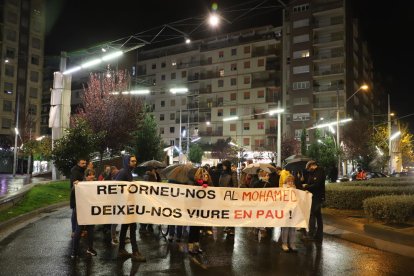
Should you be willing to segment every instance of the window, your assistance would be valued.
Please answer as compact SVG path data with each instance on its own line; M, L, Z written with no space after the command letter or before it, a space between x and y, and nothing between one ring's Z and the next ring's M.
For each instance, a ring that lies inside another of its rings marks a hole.
M170 113L170 120L175 120L175 113Z
M224 56L224 51L219 51L219 58L223 58Z
M294 98L293 101L293 105L304 105L309 104L309 98L307 97L296 97L298 98Z
M237 55L237 48L232 48L231 51L231 55L233 56Z
M6 32L6 36L7 40L14 42L15 42L17 38L17 34L16 31L12 30L7 30Z
M230 131L236 131L236 124L230 124Z
M156 64L152 64L151 68L154 69L156 69Z
M224 77L224 69L220 69L219 71L219 75L220 77Z
M7 21L14 24L17 24L18 17L17 14L11 11L8 11L7 14Z
M186 98L182 98L181 101L181 105L186 105L186 101L187 103Z
M309 50L307 49L304 50L296 51L293 52L293 58L296 59L301 58L305 58L309 57Z
M161 75L161 80L164 81L165 79L165 75L163 75L165 74Z
M232 78L231 81L231 86L233 86L237 85L237 79L236 78Z
M4 100L3 101L3 111L6 112L11 112L12 110L12 101Z
M237 71L237 63L233 63L232 65L231 63L231 71Z
M223 87L224 85L224 80L218 80L218 87Z
M30 81L34 82L38 82L39 80L39 72L35 71L31 71L30 74Z
M245 54L249 54L250 52L250 48L251 50L250 46L245 46L244 48L244 52Z
M33 104L30 104L29 107L28 113L31 115L36 115L37 113L37 106Z
M245 76L244 79L244 84L250 84L250 76Z
M40 57L37 55L32 55L31 58L31 64L35 65L39 65L40 63Z
M231 93L230 96L230 100L232 101L236 101L237 99L237 93Z
M181 73L181 77L184 78L188 77L187 76L187 71L182 71Z
M2 121L2 129L10 129L11 127L11 119L3 118Z
M38 89L34 87L30 87L30 91L29 94L31 98L37 98L38 96Z
M32 47L36 49L40 49L41 47L41 42L39 38L37 38L33 37L32 40Z
M176 99L172 99L170 102L170 106L173 107L174 107L176 103L175 100Z
M244 64L244 69L246 69L250 68L250 61L245 61Z
M164 114L160 114L160 118L159 116L160 120L160 121L164 121Z
M171 73L171 80L176 79L176 73L174 72L175 73Z
M304 18L306 19L297 20L293 22L293 28L297 28L310 26L309 25L309 18Z
M264 59L258 59L257 67L258 66L259 67L263 67L264 65Z
M302 35L294 36L293 39L293 43L300 43L309 41L309 34L304 34Z
M264 128L264 122L257 122L257 129L259 130L263 130Z
M164 134L164 127L160 127L160 134Z
M249 146L250 144L250 138L243 138L243 145L245 146Z
M7 47L6 52L6 58L10 59L14 59L15 57L15 50L16 49L12 48Z
M257 92L257 98L264 98L264 90L260 90L258 91Z
M263 147L264 145L264 139L256 139L255 142L255 146L259 147Z
M161 108L162 107L165 107L165 102L163 99L160 103Z
M236 116L237 114L237 108L230 108L230 115L232 116Z
M301 4L303 5L298 5L293 7L293 13L297 13L304 12L308 10L309 10L309 4Z
M175 133L175 127L170 127L170 133Z
M222 117L223 115L223 109L218 109L217 111L217 115L218 117Z
M250 98L250 92L248 91L243 93L244 97L244 100L249 100Z
M14 77L14 66L6 64L5 67L5 75L10 77Z
M304 81L302 82L293 82L293 90L307 89L310 88L310 82L308 81Z
M7 94L13 94L14 88L13 83L5 82L4 85L4 93Z
M293 74L296 74L309 73L310 69L309 70L309 65L305 65L303 66L297 66L293 67Z
M161 63L161 68L165 68L166 66L166 62L165 61Z
M247 130L246 131L250 130L250 123L243 123L243 130Z
M170 140L170 146L174 146L175 144L175 140Z

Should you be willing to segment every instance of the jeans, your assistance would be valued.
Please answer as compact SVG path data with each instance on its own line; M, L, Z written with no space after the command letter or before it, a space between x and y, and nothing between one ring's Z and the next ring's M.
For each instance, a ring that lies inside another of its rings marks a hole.
M120 235L119 240L119 250L124 249L125 249L125 243L126 233L128 229L129 226L130 230L130 239L133 253L134 252L138 252L138 247L136 237L137 224L136 223L132 223L130 224L122 224L121 227Z
M114 238L117 236L116 233L116 229L118 225L116 224L112 224L111 227L111 237Z
M181 226L169 225L169 236L174 238L175 234L177 239L181 239L182 237L183 232L184 228L185 227Z
M323 223L321 210L322 204L322 200L313 198L311 208L309 226L309 235L314 238L322 240L323 236Z
M200 240L200 231L202 227L198 226L190 226L188 241L188 243L192 243L199 242Z
M71 221L72 233L75 233L76 229L77 221L76 214L76 210L74 207L72 210Z
M72 252L76 254L80 253L79 252L80 236L81 236L82 226L77 224L76 213L76 207L75 209L74 207L73 212L75 219L75 227L74 236L72 240ZM93 249L94 229L94 225L85 225L88 235L87 233L88 245L88 249Z

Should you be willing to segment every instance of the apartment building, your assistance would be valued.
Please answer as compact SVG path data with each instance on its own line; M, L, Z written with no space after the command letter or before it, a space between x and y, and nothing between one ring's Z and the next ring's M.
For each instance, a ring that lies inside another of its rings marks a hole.
M17 125L21 135L36 137L40 135L40 115L41 105L43 61L44 50L44 38L45 20L43 0L2 0L0 3L0 58L1 62L0 69L0 122L1 124L0 133L3 143L13 145L14 136L15 134L14 129Z
M148 50L139 50L136 73L137 83L150 85L151 94L145 97L146 103L150 105L159 126L161 135L166 143L178 146L180 134L185 130L183 141L191 140L200 137L202 143L214 143L219 139L232 138L234 143L248 150L258 151L275 150L277 119L265 113L277 107L277 103L282 100L282 82L281 63L282 57L281 28L275 28L271 26L265 26L222 35L184 44ZM187 93L170 93L175 89L184 88L189 89ZM223 121L223 119L238 116L237 120Z
M340 118L350 118L357 119L368 118L375 108L379 108L380 104L378 100L374 101L373 72L373 66L366 44L361 35L358 20L353 17L352 12L351 1L339 0L297 0L286 10L283 27L284 41L284 75L287 85L284 91L284 104L288 109L285 131L299 139L303 128L307 128L317 124L323 120L324 122L335 121L338 108ZM369 86L369 92L360 91L354 95L363 83Z

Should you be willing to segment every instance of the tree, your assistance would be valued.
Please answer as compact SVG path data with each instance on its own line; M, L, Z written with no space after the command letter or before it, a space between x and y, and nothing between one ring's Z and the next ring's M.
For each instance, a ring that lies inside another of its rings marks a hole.
M133 132L134 142L132 150L135 154L137 158L138 162L148 161L153 159L156 160L162 160L164 154L163 150L164 146L161 136L158 132L158 127L153 115L146 112L143 117L143 119L138 129Z
M123 150L133 142L133 131L137 130L143 115L142 105L141 100L135 97L123 95L121 92L128 90L129 82L129 76L126 71L121 70L116 73L112 73L110 77L99 74L91 74L83 93L82 100L83 107L79 109L77 116L83 119L90 128L92 132L98 134L100 140L96 141L97 150L100 156L100 162L102 165L102 159L103 153L108 149L112 154Z
M71 128L67 129L65 134L62 138L55 141L54 148L52 152L52 158L57 169L69 178L71 169L79 158L83 158L87 160L90 158L92 153L96 152L97 142L102 139L99 135L94 133L85 120L84 120L78 118L74 120L73 119Z
M190 146L190 150L188 156L189 160L194 163L201 163L204 152L201 147L197 144L191 144Z
M325 168L326 171L330 171L333 168L335 168L338 160L338 150L335 143L333 136L320 137L319 131L316 131L315 136L315 141L310 146L307 152L307 155L318 162L321 166Z
M231 142L231 138L226 138L228 139L218 139L214 145L213 143L212 152L212 157L221 160L229 159L230 160L237 160L237 149L229 144Z
M290 156L298 153L299 149L299 142L292 137L288 138L284 138L281 144L281 160L285 160L286 158Z

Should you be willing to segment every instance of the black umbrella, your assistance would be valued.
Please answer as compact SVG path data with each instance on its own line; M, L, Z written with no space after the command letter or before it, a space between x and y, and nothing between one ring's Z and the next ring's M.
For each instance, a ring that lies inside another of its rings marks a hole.
M150 161L146 161L140 164L139 163L139 167L143 167L160 168L164 168L167 166L164 163L157 160L148 160Z

